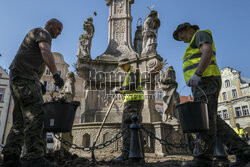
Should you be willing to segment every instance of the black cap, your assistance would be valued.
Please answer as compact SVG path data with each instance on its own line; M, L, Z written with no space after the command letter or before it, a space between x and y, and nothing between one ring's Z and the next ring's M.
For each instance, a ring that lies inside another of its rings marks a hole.
M200 29L198 25L191 25L190 23L186 22L185 23L179 24L177 28L176 29L173 34L173 38L178 41L180 41L178 38L178 33L188 27L191 27L195 29L196 30Z

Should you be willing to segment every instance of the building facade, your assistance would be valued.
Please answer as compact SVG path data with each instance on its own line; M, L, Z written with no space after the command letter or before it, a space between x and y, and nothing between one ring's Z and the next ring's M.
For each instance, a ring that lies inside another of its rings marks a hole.
M9 112L13 105L13 101L11 97L9 81L9 76L7 72L0 66L0 143L2 144L6 143L4 141L10 128L8 125L9 125L9 121L7 121L11 119L8 118L10 114L9 113Z
M244 128L250 127L250 114L249 110L250 102L250 79L245 78L241 77L241 75L240 71L238 71L229 67L227 67L222 69L221 68L222 85L219 97L218 104L218 115L223 119L233 128L235 127L236 123L238 123Z

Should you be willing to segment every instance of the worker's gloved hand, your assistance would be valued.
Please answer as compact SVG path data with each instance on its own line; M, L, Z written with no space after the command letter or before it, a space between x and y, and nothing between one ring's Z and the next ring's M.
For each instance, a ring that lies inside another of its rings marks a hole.
M187 86L192 87L197 87L201 79L202 78L197 75L195 73L189 80L187 84Z
M46 88L42 82L40 82L41 85L42 95L45 95L46 93Z
M111 91L115 94L121 93L120 90L120 88L116 87Z
M62 78L60 77L59 73L57 73L53 75L53 78L55 82L55 85L59 87L60 89L64 84L64 82Z

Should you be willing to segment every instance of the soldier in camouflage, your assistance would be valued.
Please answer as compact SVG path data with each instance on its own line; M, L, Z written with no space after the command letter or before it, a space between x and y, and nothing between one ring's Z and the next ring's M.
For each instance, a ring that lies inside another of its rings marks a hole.
M44 115L43 104L44 102L42 97L44 90L42 92L42 85L39 80L44 72L46 64L53 75L56 85L60 88L63 86L64 82L58 73L54 58L51 52L51 44L52 38L56 38L61 33L63 26L59 20L53 18L46 23L45 28L35 28L29 31L25 37L10 67L10 87L14 102L13 121L13 125L7 139L6 144L2 152L4 156L4 161L3 165L6 167L16 167L21 166L20 156L22 148L25 142L26 150L26 154L24 158L23 165L25 167L33 166L40 167L54 166L55 165L44 159L44 154L43 125Z

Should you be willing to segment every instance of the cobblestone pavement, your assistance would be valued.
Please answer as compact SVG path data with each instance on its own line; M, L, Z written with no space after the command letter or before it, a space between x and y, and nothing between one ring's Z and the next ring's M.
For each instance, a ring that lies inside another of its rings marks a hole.
M111 162L112 159L117 157L120 155L118 154L112 154L108 153L104 155L95 155L97 160L94 164L91 160L91 156L90 155L85 157L78 157L77 155L73 155L68 152L63 151L65 152L55 152L48 154L47 155L47 159L54 161L57 161L58 167L143 167L180 167L182 162L186 161L190 161L194 158L192 156L184 155L170 155L162 157L156 155L152 153L150 154L146 154L145 159L145 165L130 165L128 161L124 163L120 164L116 163L116 164ZM233 156L229 156L229 158L231 162L235 161L235 157ZM219 167L223 167L225 166L221 166Z

